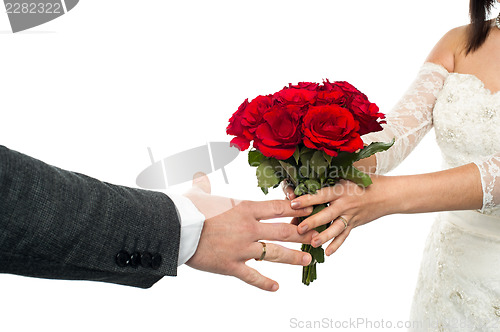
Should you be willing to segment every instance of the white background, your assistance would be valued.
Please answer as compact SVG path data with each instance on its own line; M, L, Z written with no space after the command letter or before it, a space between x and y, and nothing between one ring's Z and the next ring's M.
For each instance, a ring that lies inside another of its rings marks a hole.
M158 159L213 141L228 141L225 131L227 120L245 98L275 92L290 82L332 80L348 80L362 91L385 112L389 111L406 89L435 43L449 29L467 23L468 0L312 1L281 0L225 1L82 0L72 11L56 20L22 33L11 34L6 13L0 13L0 144L66 169L81 172L111 183L134 186L137 174L149 165L148 146ZM151 289L145 290L96 282L43 280L0 274L0 321L2 331L146 331L207 330L230 331L292 331L290 320L312 321L325 318L340 321L367 319L373 321L407 321L426 235L433 220L433 214L388 216L353 231L341 249L318 268L318 280L308 287L301 285L301 268L254 261L248 263L281 283L278 293L265 293L234 278L209 274L181 266L176 277L165 277ZM242 153L226 170L230 184L226 186L220 171L210 174L214 194L257 200L283 197L281 190L275 189L266 198L256 186L255 170L246 165L246 153ZM409 158L391 175L423 173L440 169L440 155L432 131ZM183 193L189 184L172 187L172 192Z

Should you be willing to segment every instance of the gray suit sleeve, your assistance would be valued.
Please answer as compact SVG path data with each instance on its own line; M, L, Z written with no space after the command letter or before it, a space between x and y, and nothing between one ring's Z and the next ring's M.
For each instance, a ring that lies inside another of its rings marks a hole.
M150 287L165 275L176 276L179 246L180 226L177 211L169 197L162 193L124 187L102 182L81 174L60 169L4 147L0 145L0 272L41 278L100 281L145 288Z

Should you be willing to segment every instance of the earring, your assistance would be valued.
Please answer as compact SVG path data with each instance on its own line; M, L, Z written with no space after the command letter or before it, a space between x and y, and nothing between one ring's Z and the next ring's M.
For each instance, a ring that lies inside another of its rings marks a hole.
M499 14L495 20L495 24L498 29L500 29L500 12Z

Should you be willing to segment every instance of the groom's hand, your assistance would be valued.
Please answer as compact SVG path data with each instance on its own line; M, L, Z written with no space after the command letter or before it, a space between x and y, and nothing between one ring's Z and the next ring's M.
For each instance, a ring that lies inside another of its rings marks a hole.
M259 220L286 217L307 216L312 212L312 208L296 210L291 209L290 202L277 200L260 202L242 201L210 195L210 183L204 174L193 179L193 187L186 195L206 217L202 232L196 252L186 264L200 270L226 275L232 275L252 285L267 291L276 291L279 286L276 282L262 275L254 269L244 263L251 259L259 259L263 252L263 246L259 240L305 243L309 244L312 238L317 232L313 231L300 235L295 225L284 223L261 223ZM276 244L266 243L266 254L263 260L305 266L311 262L310 254L284 247Z

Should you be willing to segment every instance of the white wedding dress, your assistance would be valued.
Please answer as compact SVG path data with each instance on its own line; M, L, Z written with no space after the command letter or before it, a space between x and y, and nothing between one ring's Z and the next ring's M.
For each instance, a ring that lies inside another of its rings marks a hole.
M443 170L475 162L480 172L483 191L483 208L478 210L443 212L439 213L432 227L425 246L411 311L410 321L413 325L412 331L500 331L500 96L500 92L494 93L486 89L481 81L473 75L454 73L448 73L444 67L428 62L423 65L416 79L406 94L389 114L383 131L366 135L362 138L367 143L374 141L388 141L396 136L396 144L388 151L377 154L377 174L384 174L398 165L413 149L433 126L443 157Z

